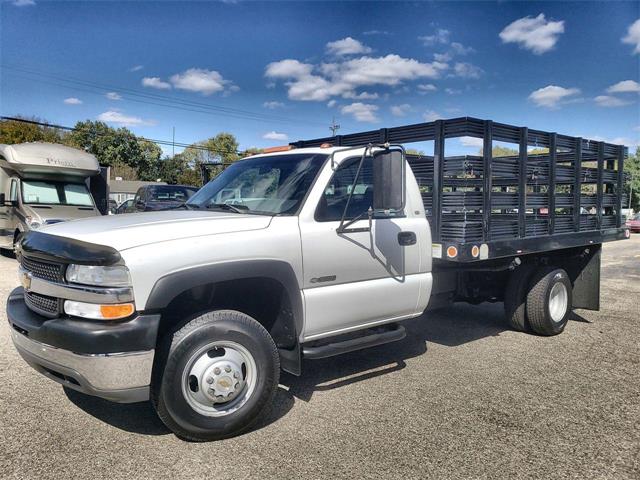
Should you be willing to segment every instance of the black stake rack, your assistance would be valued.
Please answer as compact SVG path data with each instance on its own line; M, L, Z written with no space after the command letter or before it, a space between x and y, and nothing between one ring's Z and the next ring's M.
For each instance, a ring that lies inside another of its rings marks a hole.
M624 146L466 117L300 141L291 144L297 148L314 147L327 143L337 146L363 146L373 143L409 144L415 142L434 141L434 155L407 155L408 162L420 188L425 213L430 223L433 243L439 245L438 251L446 252L449 246L456 247L457 255L450 259L444 252L441 259L464 262L594 244L625 238L624 218L622 214L624 163L628 153ZM483 139L480 155L445 156L445 141L457 137L471 137ZM494 141L515 144L518 155L493 156Z

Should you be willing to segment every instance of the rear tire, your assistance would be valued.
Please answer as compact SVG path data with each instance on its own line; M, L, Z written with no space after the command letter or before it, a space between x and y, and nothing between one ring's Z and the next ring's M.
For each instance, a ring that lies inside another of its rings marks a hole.
M529 290L530 281L535 269L535 265L522 265L511 274L508 280L508 284L505 290L504 304L505 314L509 325L516 331L526 332L531 330L529 324L526 313L527 294Z
M554 267L545 267L536 272L531 281L530 289L527 296L526 309L527 317L532 330L537 334L546 336L557 335L563 331L567 323L572 307L572 284L565 270Z
M236 311L222 310L206 313L190 321L180 328L168 334L155 367L151 390L152 402L162 422L179 437L193 441L206 441L220 439L236 435L250 428L270 408L278 385L280 368L278 351L272 338L262 325L247 315Z

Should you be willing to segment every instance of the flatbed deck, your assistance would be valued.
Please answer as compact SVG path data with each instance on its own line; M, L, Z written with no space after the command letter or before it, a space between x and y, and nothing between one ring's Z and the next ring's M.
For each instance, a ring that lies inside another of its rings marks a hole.
M596 244L628 237L622 214L622 196L624 180L624 162L629 152L625 146L467 117L299 141L291 144L299 148L319 146L328 143L338 146L353 146L390 143L402 145L433 140L433 155L407 155L408 162L419 185L426 215L431 225L434 258L458 262L467 262ZM445 156L445 140L459 137L482 138L482 149L479 155ZM513 153L494 156L495 141L514 144Z

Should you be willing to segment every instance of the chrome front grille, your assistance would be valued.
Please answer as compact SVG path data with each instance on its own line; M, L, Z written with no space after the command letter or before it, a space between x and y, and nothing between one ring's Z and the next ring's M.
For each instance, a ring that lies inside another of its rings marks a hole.
M59 299L39 294L33 292L25 291L24 296L26 305L32 310L45 316L54 317L61 313L60 305L61 303Z
M39 260L22 256L21 259L21 265L23 269L31 273L35 277L54 282L63 282L63 273L64 265L58 263L46 262Z

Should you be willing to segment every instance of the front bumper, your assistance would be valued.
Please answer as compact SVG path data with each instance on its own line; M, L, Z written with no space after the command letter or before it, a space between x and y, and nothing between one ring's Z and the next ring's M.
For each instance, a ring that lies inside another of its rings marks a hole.
M7 302L7 315L12 331L12 339L17 350L27 363L39 372L58 383L84 393L123 403L128 403L148 400L155 349L155 341L160 315L139 315L130 320L119 322L100 322L63 318L47 319L33 312L25 306L23 288L17 288L11 293Z

